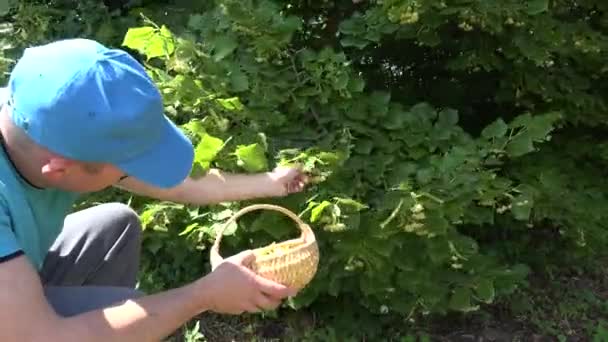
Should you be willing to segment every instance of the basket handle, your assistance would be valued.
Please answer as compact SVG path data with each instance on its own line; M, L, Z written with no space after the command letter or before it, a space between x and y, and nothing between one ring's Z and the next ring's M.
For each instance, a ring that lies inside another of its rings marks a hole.
M262 209L277 211L282 213L289 217L296 222L302 233L301 238L304 242L314 235L311 228L305 223L295 214L289 210L280 206L268 204L254 204L241 209L228 220L220 229L217 233L215 241L210 250L210 259L212 270L224 260L219 253L219 246L224 232L226 228L240 217L247 213L257 210L264 210Z

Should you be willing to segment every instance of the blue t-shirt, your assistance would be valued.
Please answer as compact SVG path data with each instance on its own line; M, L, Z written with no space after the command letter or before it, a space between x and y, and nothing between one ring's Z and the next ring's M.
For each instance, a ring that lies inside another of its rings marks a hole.
M65 217L71 210L79 194L52 189L39 189L28 183L18 172L7 154L1 139L0 141L0 260L24 253L39 271L48 251L62 229ZM0 109L3 103L0 93Z

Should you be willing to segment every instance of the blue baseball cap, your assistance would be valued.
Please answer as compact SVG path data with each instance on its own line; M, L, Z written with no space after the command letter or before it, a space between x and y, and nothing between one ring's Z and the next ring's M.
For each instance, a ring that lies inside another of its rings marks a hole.
M66 39L26 49L12 70L5 96L8 102L13 122L27 133L32 140L50 151L67 158L85 162L110 163L130 176L152 185L164 188L175 186L182 182L190 173L194 156L193 144L187 137L165 114L161 94L141 64L125 51L106 47L96 41L85 39Z

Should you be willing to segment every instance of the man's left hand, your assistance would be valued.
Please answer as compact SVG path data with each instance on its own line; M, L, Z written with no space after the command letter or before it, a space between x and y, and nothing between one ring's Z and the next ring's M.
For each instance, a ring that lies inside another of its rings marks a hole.
M309 180L307 175L298 167L279 166L272 171L268 173L271 183L273 196L284 196L303 191Z

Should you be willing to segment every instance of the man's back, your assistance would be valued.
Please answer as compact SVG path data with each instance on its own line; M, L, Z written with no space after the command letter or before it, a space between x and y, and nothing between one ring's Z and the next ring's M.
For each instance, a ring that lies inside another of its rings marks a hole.
M78 194L58 190L37 188L28 183L16 170L9 157L1 140L0 141L0 201L0 258L10 258L24 252L35 268L40 269L49 248L61 230L65 216L69 213Z

